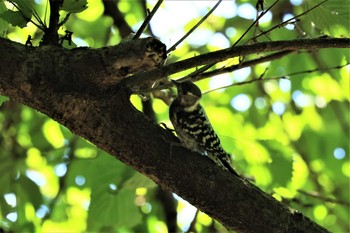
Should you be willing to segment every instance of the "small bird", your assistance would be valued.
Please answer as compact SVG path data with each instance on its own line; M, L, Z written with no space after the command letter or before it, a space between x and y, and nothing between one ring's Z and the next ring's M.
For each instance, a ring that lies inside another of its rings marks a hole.
M172 81L177 88L178 94L170 106L169 113L169 117L180 140L185 147L189 149L206 155L222 168L229 171L234 175L239 176L235 170L230 165L230 155L224 151L221 145L220 140L214 131L209 121L203 108L199 103L202 95L200 89L193 83L189 81L182 82Z

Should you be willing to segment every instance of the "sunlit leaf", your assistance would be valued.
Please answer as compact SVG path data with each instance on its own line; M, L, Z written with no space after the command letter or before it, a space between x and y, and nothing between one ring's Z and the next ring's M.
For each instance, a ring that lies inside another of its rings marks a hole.
M267 168L267 167L259 165L254 165L256 166L250 166L249 170L251 175L254 176L256 184L259 186L264 187L270 186L272 181L272 177L271 173Z
M77 149L74 151L74 155L80 158L95 158L97 154L97 149L95 148L88 147L85 147Z
M168 230L166 224L162 221L161 221L154 216L149 216L151 217L147 218L147 224L148 232L154 231L154 229L156 229L155 233L167 232L166 231Z
M345 162L342 167L343 168L341 168L344 175L350 178L350 162Z
M286 198L291 199L295 197L297 193L296 192L295 190L291 190L287 188L281 187L277 187L272 190L284 198Z
M292 113L291 112L287 112L287 113L283 115L283 120L285 129L289 136L292 141L298 140L300 138L302 131L303 130L305 126L305 122L300 116L296 115L292 115Z
M210 226L211 223L212 225L213 219L211 218L206 214L202 212L199 212L197 218L198 218L198 222L206 226Z
M307 165L306 165L304 160L298 155L294 155L293 169L292 186L295 190L302 188L305 183L306 183L309 173L309 171Z
M35 169L39 169L46 164L46 159L42 157L41 152L41 151L36 148L32 147L33 148L29 148L27 151L26 163L29 168Z
M150 188L154 188L158 186L150 179L144 175L140 173L137 172L130 178L125 181L122 186L121 189L129 189L134 190L139 187Z
M312 77L314 78L307 79L306 85L308 89L310 89L318 95L321 96L328 102L332 100L343 100L345 97L345 92L343 95L343 92L338 82L332 78L329 74L325 73L323 75Z
M314 210L314 215L317 220L322 220L326 217L328 213L327 208L323 205L319 205L315 207Z
M104 10L104 7L102 2L98 1L89 1L87 9L82 12L77 14L76 16L79 18L89 22L94 22L98 19L100 19L103 14Z
M45 137L51 145L55 148L59 148L63 146L64 144L64 138L58 123L52 120L47 120L43 126L43 132Z

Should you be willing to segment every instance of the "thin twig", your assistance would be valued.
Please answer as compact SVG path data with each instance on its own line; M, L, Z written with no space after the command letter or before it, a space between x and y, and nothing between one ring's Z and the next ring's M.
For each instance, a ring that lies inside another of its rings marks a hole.
M326 71L334 69L340 69L349 65L350 65L350 63L347 63L347 64L335 66L334 67L322 68L317 68L303 71L295 72L288 74L285 76L290 76L303 74L316 72L321 71Z
M207 72L199 74L196 76L191 78L192 81L197 81L201 80L205 78L212 77L221 74L230 72L241 69L242 68L249 67L265 62L271 61L277 59L278 59L291 53L296 52L291 50L285 50L287 51L283 51L275 53L259 58L247 61L234 65L226 67L222 67L222 68Z
M58 23L58 27L60 27L67 22L69 18L71 13L68 13L61 22Z
M195 25L179 40L172 46L166 51L167 54L176 49L177 46L185 39L199 26L206 20L219 5L222 1L223 0L219 0L212 9L208 12L207 13L204 17L202 17L200 21Z
M296 20L300 17L308 13L316 8L321 5L328 1L329 0L324 0L324 1L318 4L304 12L296 16L285 21L281 23L276 25L268 30L261 33L251 38L250 40L254 40L259 37L263 35L267 34L273 30L277 28L279 28L285 25L294 20Z
M349 65L350 63L346 63L348 64L338 66L330 67L322 69L318 68L296 72L290 73L282 76L276 77L267 78L263 78L263 76L262 74L259 78L251 79L251 80L234 83L230 85L224 86L210 90L202 94L206 94L213 91L234 86L238 86L256 82L259 81L268 81L272 80L289 79L289 76L293 76L303 74L316 72L332 70L333 69L339 69Z
M134 36L133 39L138 39L141 35L144 30L149 23L152 18L164 0L158 0L158 1L152 10L147 16L145 20L139 29Z
M284 25L289 23L289 22L298 18L306 14L316 8L320 5L324 3L329 0L324 0L324 1L318 4L304 12L298 15L279 24L264 32L259 34L260 35L255 36L249 40L254 40L259 37L263 35L267 34L273 30ZM183 78L180 79L182 80L187 80L191 78L193 78L207 70L215 64L216 63L212 63L212 64L205 65L205 66L197 70L191 74ZM241 37L237 40L233 46L235 46L247 33L258 21L264 14L265 13L269 11L279 0L277 0L265 11L261 14L259 16L250 26Z
M234 86L239 86L252 83L259 81L269 81L273 80L288 79L286 76L277 77L267 78L263 78L263 76L258 77L260 78L255 78L250 80L239 82L233 84L220 87L207 91L201 94L207 94L213 91L219 90L224 88L228 88Z
M233 47L237 45L244 37L255 24L269 11L272 7L276 5L279 0L276 0L267 10L262 12L257 18L240 37L231 47ZM191 79L201 74L216 64L216 62L212 62L214 63L208 64L198 69L192 73L178 80L182 80L183 81Z
M32 8L33 12L33 15L34 17L39 23L41 25L45 28L46 28L46 24L42 21L39 15L34 8Z
M234 46L238 44L244 37L254 25L256 25L257 22L270 10L280 1L278 0L276 0L272 5L260 14L257 18L248 28L241 36L233 45Z
M343 205L350 206L350 202L342 200L338 200L330 197L326 197L319 194L320 193L306 191L302 190L299 189L298 192L304 195L305 195L322 200L323 201L339 204Z

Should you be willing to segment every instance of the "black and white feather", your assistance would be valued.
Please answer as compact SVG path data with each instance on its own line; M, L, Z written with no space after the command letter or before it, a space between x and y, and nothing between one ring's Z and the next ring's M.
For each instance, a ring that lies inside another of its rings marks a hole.
M169 111L170 119L180 140L186 148L209 156L215 163L234 174L238 175L230 165L230 155L224 151L221 145L220 140L213 129L210 122L207 117L205 112L199 102L201 98L201 91L196 85L189 81L186 81L181 83L174 81L173 82L177 88L178 93L177 97L172 103Z

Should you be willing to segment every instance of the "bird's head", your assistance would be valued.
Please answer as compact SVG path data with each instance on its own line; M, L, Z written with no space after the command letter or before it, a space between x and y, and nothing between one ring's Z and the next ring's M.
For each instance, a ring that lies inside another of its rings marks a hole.
M184 107L186 111L193 111L197 106L202 95L200 89L193 83L189 81L181 82L182 83L172 80L172 82L177 88L178 94L177 98L178 98L180 104Z

